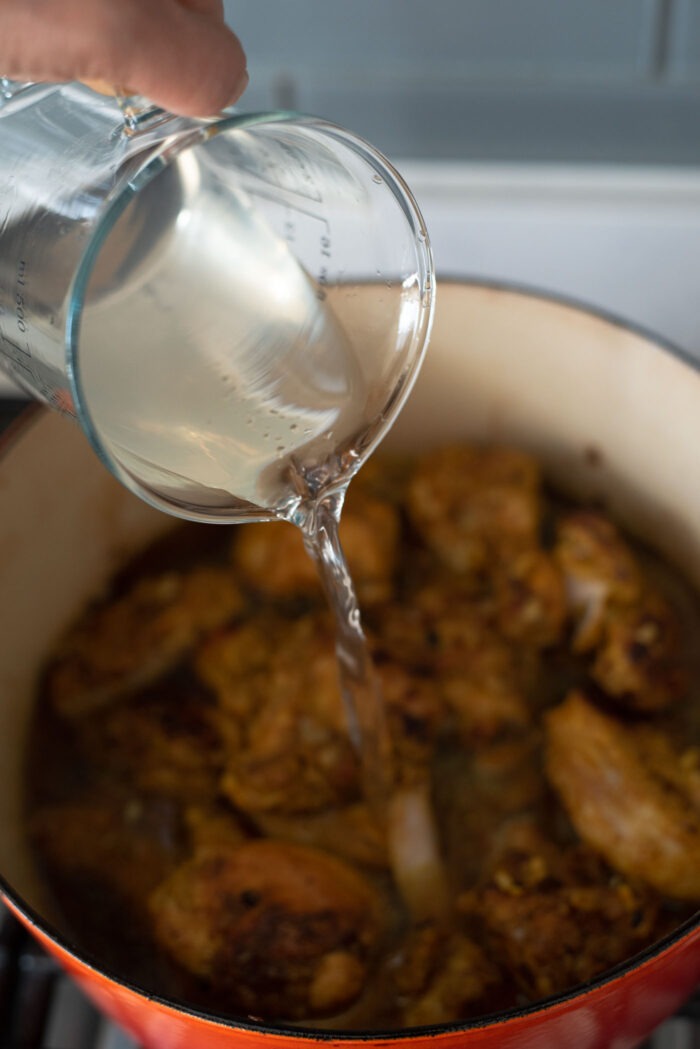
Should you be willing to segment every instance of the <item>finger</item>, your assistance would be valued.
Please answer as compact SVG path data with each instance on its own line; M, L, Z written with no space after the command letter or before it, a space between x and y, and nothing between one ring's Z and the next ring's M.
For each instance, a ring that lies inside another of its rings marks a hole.
M239 40L220 18L193 7L212 9L212 4L206 0L188 0L187 4L167 1L165 14L158 27L153 29L153 38L148 47L130 49L120 66L119 82L128 84L153 101L171 111L188 115L202 116L216 113L239 98L248 83L245 54Z
M240 42L214 11L214 0L147 0L11 0L0 0L0 65L8 75L23 79L50 80L101 80L111 84L124 84L172 112L200 116L214 114L241 95L247 83L246 60Z

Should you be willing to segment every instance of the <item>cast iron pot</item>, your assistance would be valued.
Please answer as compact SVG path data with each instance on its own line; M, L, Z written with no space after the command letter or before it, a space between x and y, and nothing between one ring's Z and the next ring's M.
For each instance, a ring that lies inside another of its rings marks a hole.
M4 899L50 953L56 956L92 999L148 1049L302 1049L301 1043L404 1045L411 1048L540 1049L570 1045L580 1049L620 1049L638 1044L689 996L700 980L700 916L691 920L666 939L583 987L532 1006L470 1023L384 1034L317 1032L229 1021L189 1009L185 1003L160 999L112 974L96 958L83 955L58 931L28 851L22 820L22 753L38 668L58 633L128 555L172 525L171 520L141 503L108 475L77 428L57 415L31 409L6 438L0 463L0 764L0 868ZM439 286L434 334L422 375L387 444L417 450L454 437L513 442L537 454L552 481L574 494L602 499L622 521L675 562L700 587L700 374L694 365L654 338L581 308L517 290L445 281ZM378 308L370 287L355 308Z

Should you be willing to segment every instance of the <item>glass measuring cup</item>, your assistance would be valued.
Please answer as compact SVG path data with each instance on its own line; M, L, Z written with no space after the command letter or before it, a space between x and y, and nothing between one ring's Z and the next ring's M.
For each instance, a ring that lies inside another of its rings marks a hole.
M326 122L285 112L243 115L228 111L215 120L197 121L168 114L140 99L121 100L99 95L83 85L20 84L3 79L0 97L0 362L30 393L77 419L105 463L119 479L148 502L184 518L228 521L292 517L301 500L351 477L396 416L420 364L431 326L434 286L431 255L422 219L407 187L383 157L355 135ZM372 295L356 310L357 289L371 283Z

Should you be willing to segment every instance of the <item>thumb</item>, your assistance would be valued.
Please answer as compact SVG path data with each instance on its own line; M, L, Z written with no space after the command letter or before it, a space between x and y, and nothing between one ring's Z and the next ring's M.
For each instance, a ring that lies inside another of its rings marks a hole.
M220 0L88 0L0 0L0 67L8 76L26 80L60 81L79 80L126 86L173 113L195 116L214 115L241 95L247 86L246 57L239 40L224 22Z
M147 7L152 13L155 5L162 8L162 15L151 36L142 37L142 44L131 48L120 65L124 72L118 80L167 110L183 115L200 116L212 115L236 101L243 94L248 82L245 54L238 38L226 25L218 11L212 15L212 8L220 8L218 1L212 5L211 0L172 0L156 5L151 0Z

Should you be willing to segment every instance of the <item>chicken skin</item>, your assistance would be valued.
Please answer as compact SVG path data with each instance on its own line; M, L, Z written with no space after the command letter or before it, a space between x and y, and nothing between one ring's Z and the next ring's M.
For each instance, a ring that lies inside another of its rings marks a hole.
M532 1000L548 996L588 980L652 941L658 909L652 896L609 873L594 855L579 847L560 848L546 838L531 835L527 845L503 851L483 885L461 898L461 909L481 929L482 940L499 959L506 975Z
M591 672L593 679L620 704L642 713L653 713L666 708L686 693L687 683L680 652L678 623L675 615L666 601L659 594L645 593L637 604L610 609L605 626L603 639L597 650Z
M168 797L187 804L215 799L225 756L217 722L217 712L208 706L189 697L168 695L139 704L121 704L81 719L79 730L80 745L87 761L92 761L97 754L101 775L126 781L135 793Z
M440 582L422 588L412 595L411 603L386 609L378 638L379 649L398 661L414 665L418 671L434 680L437 694L445 712L453 718L461 735L472 745L481 741L489 741L504 733L523 730L531 723L532 711L527 697L533 663L529 653L521 653L506 642L494 627L491 606L453 586L444 586Z
M567 598L575 623L573 643L576 651L586 652L596 647L604 634L606 613L611 606L629 606L637 603L643 591L643 582L640 569L635 557L613 523L601 514L586 510L576 510L561 517L557 524L557 538L554 554L564 573Z
M352 867L318 850L270 840L255 840L235 848L206 848L181 866L155 890L149 902L157 940L180 965L231 996L232 1008L270 1019L320 1017L345 1009L362 993L382 932L380 893Z
M172 571L137 581L125 595L90 609L62 641L49 672L49 689L53 705L62 716L76 717L104 707L155 681L173 667L202 637L240 613L244 606L241 590L231 574L218 568L198 567L186 572Z
M541 514L539 470L530 456L513 449L479 448L463 445L445 447L426 454L419 460L408 486L407 507L412 522L428 546L446 566L458 573L478 574L496 559L505 557L516 551L537 545Z
M575 651L593 654L591 676L616 702L629 709L642 712L663 710L684 694L686 685L681 666L680 634L676 616L670 606L645 578L637 559L613 523L601 515L588 511L576 511L559 520L555 557L564 574L568 602L575 625L573 644Z
M567 620L568 612L564 576L551 554L542 549L532 547L513 554L497 565L494 572L494 596L496 625L500 634L509 641L539 649L549 648L561 640Z
M220 790L240 809L253 816L268 814L289 814L313 812L358 800L360 785L358 757L349 738L339 686L332 631L326 616L316 615L296 621L275 620L264 616L216 636L200 650L197 666L203 681L214 688L221 714L227 754Z
M579 836L622 875L650 886L668 898L700 902L700 812L697 795L697 775L691 766L688 773L689 790L678 773L683 767L683 756L664 744L657 744L657 761L647 760L651 747L651 729L645 728L639 739L634 729L601 712L580 693L572 693L546 716L546 768L548 776ZM658 753L667 750L668 770L658 759Z

